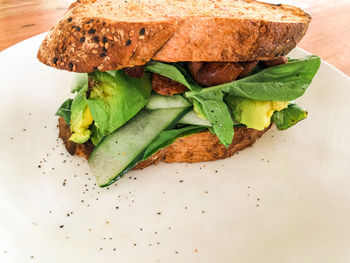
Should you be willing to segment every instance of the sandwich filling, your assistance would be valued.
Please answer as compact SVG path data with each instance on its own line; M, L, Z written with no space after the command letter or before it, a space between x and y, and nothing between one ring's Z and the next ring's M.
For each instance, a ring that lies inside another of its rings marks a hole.
M106 72L76 73L72 85L72 93L76 94L74 98L66 100L55 114L63 117L71 131L70 142L80 144L87 143L95 147L89 161L92 170L100 186L109 185L141 161L145 160L163 148L174 142L177 138L208 130L216 136L226 148L232 143L234 136L234 127L243 126L261 131L274 123L279 130L286 130L307 116L307 111L295 104L294 100L303 95L310 84L320 65L320 57L310 56L300 59L289 59L283 56L269 61L225 62L188 62L166 63L151 60L147 65Z

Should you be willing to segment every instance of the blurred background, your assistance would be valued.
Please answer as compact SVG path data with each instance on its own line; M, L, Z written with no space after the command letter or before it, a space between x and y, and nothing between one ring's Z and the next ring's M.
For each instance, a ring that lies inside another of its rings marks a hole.
M264 2L279 4L279 3L299 6L312 16L312 20L308 32L298 46L314 54L318 55L350 76L350 0L272 0ZM17 43L25 39L47 31L56 23L68 7L74 1L70 0L0 0L0 51Z

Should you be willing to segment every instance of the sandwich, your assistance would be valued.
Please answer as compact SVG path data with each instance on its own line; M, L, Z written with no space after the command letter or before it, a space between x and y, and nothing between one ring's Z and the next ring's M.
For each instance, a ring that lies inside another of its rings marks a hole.
M320 58L314 55L299 59L293 59L286 56L305 35L311 20L310 16L298 8L287 5L276 5L248 0L79 0L71 5L58 24L54 26L43 41L38 52L38 59L48 66L73 72L72 97L63 102L55 114L59 116L59 135L62 139L68 152L87 158L99 186L108 186L132 169L141 169L161 161L168 163L177 162L203 162L226 158L251 145L273 125L279 130L288 129L307 116L307 111L293 102L305 93L320 65Z

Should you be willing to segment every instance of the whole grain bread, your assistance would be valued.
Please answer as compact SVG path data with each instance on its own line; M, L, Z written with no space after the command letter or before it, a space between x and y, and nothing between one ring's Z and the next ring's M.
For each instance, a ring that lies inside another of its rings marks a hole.
M162 149L150 157L148 159L137 164L133 169L142 169L162 161L167 163L180 162L185 162L189 163L211 161L227 158L233 155L234 153L250 146L270 128L269 127L262 131L259 131L244 127L236 127L233 141L228 148L221 144L217 136L208 131L208 130L185 137L180 138L167 147ZM64 144L69 153L84 157L88 159L94 148L93 144L89 141L84 144L77 144L68 140L71 134L70 129L63 118L64 117L59 117L59 137L63 139Z
M144 64L151 59L166 62L189 61L237 61L266 60L286 54L294 48L304 35L311 19L309 15L298 8L286 5L273 5L250 0L79 0L72 4L58 24L53 27L44 40L39 48L38 57L40 61L50 66L60 69L78 72L90 72L94 70L107 71Z

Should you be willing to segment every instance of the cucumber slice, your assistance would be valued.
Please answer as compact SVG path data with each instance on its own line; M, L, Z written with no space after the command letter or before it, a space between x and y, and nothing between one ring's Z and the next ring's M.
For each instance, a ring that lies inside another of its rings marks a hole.
M208 120L198 117L197 113L193 110L191 110L191 111L181 118L178 123L192 125L197 125L209 127L212 127L212 125ZM233 124L234 127L239 126L241 126L241 124L232 118Z
M163 96L158 94L152 93L149 100L145 107L146 109L151 110L166 108L182 108L191 106L190 102L189 102L181 95L167 96Z
M100 187L104 187L109 185L120 178L141 160L146 149L159 135L163 130L174 127L179 119L183 117L190 109L189 107L187 108L161 109L150 111L144 109L128 122L110 135L106 136L93 152L89 160L89 165Z
M204 119L203 119L199 117L198 116L194 110L192 110L189 112L183 117L179 120L179 123L183 124L196 125L211 127L212 127L212 125L208 120Z

